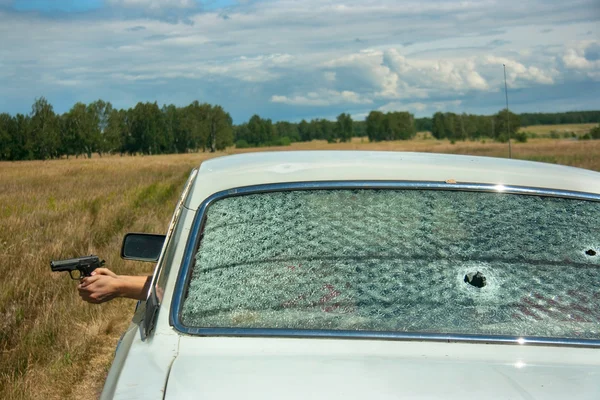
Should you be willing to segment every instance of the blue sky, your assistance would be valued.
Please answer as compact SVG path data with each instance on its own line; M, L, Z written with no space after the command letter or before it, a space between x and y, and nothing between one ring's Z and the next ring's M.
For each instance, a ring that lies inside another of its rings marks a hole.
M195 100L223 105L237 124L256 114L273 119L298 121L303 118L332 118L344 111L361 120L371 110L407 110L418 116L428 116L439 110L472 113L492 113L504 107L502 63L507 65L510 108L517 112L537 112L600 109L600 3L596 0L551 1L495 0L470 1L315 0L0 0L0 112L29 113L35 97L46 96L60 114L77 102L89 102L101 98L122 109L141 101L186 105Z

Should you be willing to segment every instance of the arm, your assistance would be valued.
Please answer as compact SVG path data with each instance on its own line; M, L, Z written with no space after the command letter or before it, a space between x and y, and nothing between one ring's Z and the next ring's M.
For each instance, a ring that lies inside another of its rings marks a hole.
M138 300L146 300L146 296L151 282L151 276L135 276L117 275L105 268L97 268L92 274L92 276L83 278L78 286L78 290L81 297L84 301L97 304L111 300L117 297L123 297Z

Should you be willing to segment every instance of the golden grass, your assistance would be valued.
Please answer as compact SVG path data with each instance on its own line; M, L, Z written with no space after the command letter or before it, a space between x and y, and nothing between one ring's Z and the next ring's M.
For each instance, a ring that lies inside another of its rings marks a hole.
M119 241L127 230L158 232L164 231L178 194L191 168L199 163L204 156L189 157L118 157L40 162L0 163L0 302L0 398L53 398L78 397L81 381L92 371L90 364L99 357L104 360L97 380L103 381L112 351L134 305L134 301L120 300L98 307L85 304L78 298L73 281L64 273L50 273L49 260L93 253L103 257L112 269L121 273L136 274L149 271L148 264L127 263L119 258Z
M590 130L598 125L598 123L584 123L582 124L571 124L549 125L545 125L525 126L520 128L519 132L530 132L534 133L539 136L550 136L554 132L560 135L573 133L577 136L581 136L585 134L590 132Z
M440 153L465 154L494 157L508 157L508 144L489 141L470 141L451 143L447 140L423 140L380 142L370 143L367 138L353 138L352 142L331 144L324 141L317 141L297 143L287 147L272 147L260 149L233 150L229 153L237 153L257 151L316 150L354 150L387 151L433 152ZM600 141L587 140L581 141L567 139L561 140L543 138L539 139L531 139L525 143L512 143L512 154L513 158L561 164L596 170L600 171Z
M210 157L251 151L298 150L369 150L434 152L506 157L508 145L491 142L459 142L453 145L446 141L427 139L404 142L368 143L367 139L355 138L349 143L330 144L323 142L298 143L288 147L238 150L232 149L224 153L125 157L114 156L89 159L0 163L0 399L32 399L95 398L101 389L118 339L131 318L135 301L120 299L101 305L90 305L81 301L77 295L74 282L65 273L51 273L49 260L93 253L103 257L111 269L120 274L150 273L153 265L125 262L119 258L120 239L128 231L164 232L179 194L191 168ZM582 141L535 139L525 143L513 144L513 157L561 163L600 171L600 141Z

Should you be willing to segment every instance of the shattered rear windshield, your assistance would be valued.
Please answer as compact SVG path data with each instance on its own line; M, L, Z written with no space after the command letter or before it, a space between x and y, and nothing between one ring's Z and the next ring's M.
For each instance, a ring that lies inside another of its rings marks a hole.
M378 331L600 339L600 202L496 193L423 190L366 190L294 191L253 194L219 200L208 207L204 228L181 312L182 323L189 327L280 328L292 329Z

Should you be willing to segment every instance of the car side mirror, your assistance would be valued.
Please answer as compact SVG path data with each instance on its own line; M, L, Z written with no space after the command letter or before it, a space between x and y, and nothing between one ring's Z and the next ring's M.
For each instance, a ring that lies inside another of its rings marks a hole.
M129 260L152 262L158 261L166 236L157 234L135 233L127 233L123 240L121 251L121 258Z

